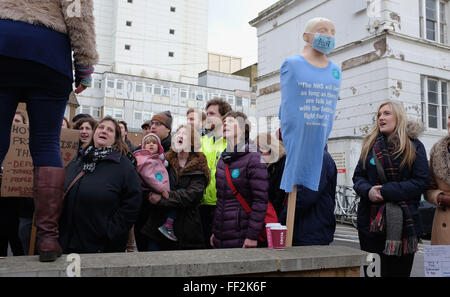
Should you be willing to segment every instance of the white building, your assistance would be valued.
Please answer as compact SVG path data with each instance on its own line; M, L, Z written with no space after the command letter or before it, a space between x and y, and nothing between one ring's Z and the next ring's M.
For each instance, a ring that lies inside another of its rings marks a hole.
M205 86L209 87L225 89L230 90L237 90L235 89L246 91L250 91L250 78L242 76L235 75L208 70L198 74L198 84L201 86Z
M262 12L250 24L257 28L258 42L258 86L257 115L277 118L281 98L279 80L279 68L286 57L300 53L305 45L302 36L306 22L313 17L321 16L333 20L336 26L336 48L329 57L342 68L342 86L338 103L334 125L329 141L329 151L333 154L341 172L338 176L338 184L352 185L351 179L360 154L362 139L374 121L376 109L383 101L394 100L403 102L410 118L423 120L426 130L421 138L428 151L437 140L446 134L445 115L447 111L450 85L450 52L448 27L450 12L450 2L446 0L313 0L281 0ZM275 120L275 128L279 123Z
M97 39L97 47L100 59L95 72L102 73L106 71L173 81L197 84L198 73L208 68L207 38L208 32L208 0L94 0L94 11Z
M76 97L80 105L74 113L87 113L97 119L109 115L127 122L129 131L140 132L142 123L161 111L170 110L173 117L173 129L186 121L186 113L189 108L198 108L204 110L207 101L216 97L226 100L236 110L241 111L250 116L255 116L256 95L249 91L249 79L236 76L232 86L227 80L226 88L216 85L211 85L198 86L199 73L208 69L207 35L208 25L208 0L94 0L94 7L97 41L97 49L99 53L99 64L95 66L92 86ZM68 106L65 116L70 119L70 110Z
M189 108L195 108L205 111L206 102L214 98L220 98L228 102L234 110L241 111L254 118L256 113L255 94L247 91L237 90L230 90L200 86L191 84L167 81L109 72L93 75L93 87L85 90L78 98L80 104L75 113L87 113L98 119L104 116L109 115L120 120L125 120L128 124L128 129L133 132L141 132L142 123L152 118L154 114L170 109L173 119L173 129L186 122L186 113Z

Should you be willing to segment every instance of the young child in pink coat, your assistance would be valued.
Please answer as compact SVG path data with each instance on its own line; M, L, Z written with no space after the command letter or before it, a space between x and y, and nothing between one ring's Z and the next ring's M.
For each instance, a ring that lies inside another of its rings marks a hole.
M170 190L169 176L166 167L166 163L164 151L159 138L156 134L151 133L144 136L142 143L142 149L133 153L137 161L137 166L136 168L141 178L143 183L146 187L150 188L151 192L160 194L167 197ZM171 210L166 220L165 224L159 227L159 231L169 239L173 241L178 241L173 230L173 224L176 217L176 211Z

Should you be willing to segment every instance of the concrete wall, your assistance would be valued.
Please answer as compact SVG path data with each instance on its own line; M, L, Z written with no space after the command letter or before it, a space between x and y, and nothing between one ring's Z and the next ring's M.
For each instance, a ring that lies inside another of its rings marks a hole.
M88 277L193 277L216 276L251 276L255 277L268 276L347 276L360 277L360 265L366 265L367 253L353 248L342 246L309 246L307 247L295 247L280 251L265 248L251 249L218 249L183 251L151 252L120 253L112 254L88 254L80 255L81 261L81 276ZM0 277L65 277L67 268L66 255L63 255L54 262L46 263L40 263L37 256L8 257L0 260Z

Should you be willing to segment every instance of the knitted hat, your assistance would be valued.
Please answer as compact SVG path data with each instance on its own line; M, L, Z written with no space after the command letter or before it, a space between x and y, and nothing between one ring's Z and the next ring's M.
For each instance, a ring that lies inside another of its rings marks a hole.
M172 129L172 116L170 111L164 111L153 116L151 120L152 121L157 121L161 123L165 126L170 130Z

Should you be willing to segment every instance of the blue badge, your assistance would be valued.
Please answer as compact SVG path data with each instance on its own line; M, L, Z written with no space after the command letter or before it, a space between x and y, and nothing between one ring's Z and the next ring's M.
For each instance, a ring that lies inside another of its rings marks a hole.
M231 174L232 178L236 179L237 178L239 177L240 173L239 169L234 169Z
M375 165L375 162L373 156L370 160L370 164L372 165Z
M340 71L336 68L335 67L332 71L332 74L335 79L340 79L341 73L340 75Z
M157 173L156 172L155 177L158 181L162 181L163 179L163 175L161 173Z

